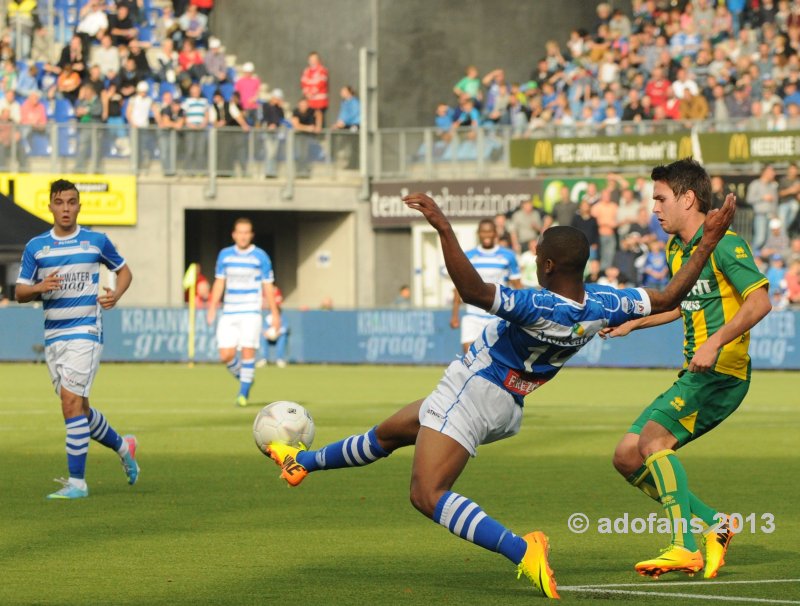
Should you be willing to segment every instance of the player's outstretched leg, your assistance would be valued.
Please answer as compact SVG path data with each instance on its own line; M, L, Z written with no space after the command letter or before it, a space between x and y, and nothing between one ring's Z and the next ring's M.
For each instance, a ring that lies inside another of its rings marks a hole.
M119 456L129 484L133 485L137 481L140 469L136 460L136 448L138 443L135 436L120 436L107 421L101 411L90 407L88 420L91 438L110 449L114 450Z
M63 484L62 488L48 495L47 499L69 499L84 498L88 496L88 487L85 480L85 471L90 435L89 424L85 415L81 414L65 419L66 435L65 441L69 478L57 480Z
M254 381L255 367L255 360L254 356L246 358L242 357L241 366L239 373L240 387L236 402L237 405L243 407L247 406L249 396L252 385Z
M640 574L657 578L662 574L670 572L684 572L693 575L703 568L703 559L691 532L690 519L691 512L688 493L688 484L685 471L674 450L666 449L650 454L644 462L655 481L661 503L671 523L672 533L672 543L659 557L637 563L635 568Z
M238 380L240 379L241 360L237 352L230 361L226 362L226 368L231 375Z
M524 574L542 594L550 598L559 598L555 578L548 562L549 544L546 536L540 531L531 532L524 537L518 536L497 521L487 515L479 505L467 497L450 490L469 459L470 453L460 444L452 438L427 427L421 427L417 441L412 474L411 491L411 503L423 514L448 529L451 533L490 551L504 555L516 565L518 578Z
M280 477L284 479L292 486L298 486L308 474L313 471L365 466L389 455L398 448L413 444L419 430L419 408L422 400L418 400L403 408L377 426L362 434L356 434L325 446L318 450L307 450L278 443L267 444L267 453L282 469Z

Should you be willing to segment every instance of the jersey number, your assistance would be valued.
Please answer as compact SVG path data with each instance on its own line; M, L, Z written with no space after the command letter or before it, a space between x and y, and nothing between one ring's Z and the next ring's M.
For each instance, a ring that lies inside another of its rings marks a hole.
M549 365L558 368L564 365L569 358L577 351L577 348L567 348L552 344L543 344L538 346L527 348L530 353L524 363L525 370L529 372L534 372L534 365Z

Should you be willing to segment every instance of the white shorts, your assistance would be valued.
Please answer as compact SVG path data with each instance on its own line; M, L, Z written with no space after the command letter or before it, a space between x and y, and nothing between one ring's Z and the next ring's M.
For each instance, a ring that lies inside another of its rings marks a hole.
M488 316L464 315L461 320L461 344L468 343L470 344L481 335L485 327L492 321L498 319L493 316Z
M487 380L471 372L461 361L457 360L451 363L434 392L425 399L420 408L419 417L421 425L447 435L461 444L472 456L476 456L477 446L516 435L520 429L522 418L522 409L514 400L511 394Z
M45 348L45 358L48 369L56 394L60 395L61 387L75 394L84 397L88 397L94 379L98 369L102 350L102 344L85 339L58 340Z
M219 320L216 333L218 349L243 348L259 349L260 344L260 332L262 324L261 314L244 313L240 314L223 314Z

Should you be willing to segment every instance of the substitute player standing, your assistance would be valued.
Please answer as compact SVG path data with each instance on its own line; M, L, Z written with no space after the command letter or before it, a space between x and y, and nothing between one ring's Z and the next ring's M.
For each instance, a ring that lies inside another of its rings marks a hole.
M601 331L601 336L624 336L634 329L660 325L683 317L685 363L677 381L642 412L618 444L613 459L614 466L631 484L661 503L672 524L672 543L660 556L637 563L634 568L641 574L655 577L668 572L680 571L692 574L704 568L704 578L714 578L723 563L729 543L736 530L731 528L728 518L703 502L689 489L686 473L675 451L713 429L737 409L749 389L751 367L748 353L749 330L770 312L771 306L767 292L768 282L755 265L750 247L741 237L729 230L724 236L703 268L695 285L680 305L665 313L632 321L615 328ZM696 256L712 200L710 177L702 166L690 158L653 169L651 177L654 183L654 214L666 232L673 235L666 246L670 273L675 274ZM696 543L690 524L693 515L704 522L705 562Z
M496 314L500 319L489 324L464 357L451 363L433 394L410 404L365 433L354 435L312 452L277 443L266 444L270 457L282 468L281 477L296 487L311 471L364 466L385 457L398 448L415 444L411 483L411 502L419 511L459 537L507 557L547 597L558 598L557 586L547 558L549 546L547 537L539 530L520 537L486 514L477 503L451 489L479 445L510 437L520 431L524 396L554 377L567 360L603 328L674 307L690 290L715 245L724 234L734 214L734 197L729 196L719 213L708 214L704 234L690 261L676 274L663 292L641 289L619 289L582 282L583 273L589 254L589 244L581 232L571 227L557 226L545 231L538 246L537 265L541 290L518 290L484 282L460 248L451 226L433 200L424 194L412 194L403 199L410 208L420 211L439 234L447 270L464 301Z
M469 250L465 254L485 282L495 283L519 289L521 287L519 266L514 253L511 249L497 245L497 232L495 224L492 220L486 219L479 222L478 233L479 246ZM487 324L497 317L476 306L468 304L463 319L459 318L461 299L457 289L454 289L452 313L450 325L453 330L461 326L461 340L463 351L466 355L473 341L480 336Z
M98 369L103 340L100 308L111 309L130 286L132 278L131 271L105 234L90 231L76 223L80 208L79 193L74 184L60 178L51 184L49 209L55 218L52 230L34 238L26 244L16 285L16 300L24 304L41 296L45 318L45 357L53 385L61 399L62 411L66 426L66 449L69 478L58 480L64 486L47 497L51 499L74 499L88 496L85 470L90 438L118 452L130 485L137 481L139 468L135 459L137 443L135 436L121 436L110 426L102 413L89 405L89 392ZM101 263L117 274L115 289L104 288L105 294L99 296L99 267Z
M235 221L232 234L234 245L221 250L217 259L214 282L209 300L207 319L209 326L216 320L216 308L224 296L223 312L217 327L216 337L221 360L240 384L236 405L245 407L254 380L255 355L260 346L262 295L266 302L272 316L272 326L276 333L280 330L281 322L273 287L274 278L271 260L265 251L253 244L254 235L252 222L246 218L240 218Z

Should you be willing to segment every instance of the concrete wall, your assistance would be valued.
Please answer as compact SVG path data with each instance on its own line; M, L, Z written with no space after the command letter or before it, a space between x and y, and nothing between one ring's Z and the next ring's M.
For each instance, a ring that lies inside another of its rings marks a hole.
M466 65L475 64L482 74L499 67L505 67L509 81L526 81L542 55L545 41L555 39L563 44L574 27L591 29L596 22L595 3L585 0L420 0L327 0L323 2L316 0L227 0L214 10L211 29L221 37L228 53L235 53L241 62L252 60L261 78L274 87L283 88L291 102L300 96L299 79L309 51L318 50L330 72L330 89L332 93L331 122L338 111L338 91L343 85L358 83L358 48L369 45L372 25L371 6L377 6L380 125L386 127L428 125L432 122L436 103L454 101L452 87L463 75ZM629 0L613 3L627 9Z
M317 307L323 296L331 296L338 307L373 306L372 273L374 269L371 236L359 245L357 236L369 227L369 207L358 200L358 186L334 184L321 185L297 184L293 201L281 199L279 186L256 182L220 183L217 198L209 199L204 196L205 183L154 180L139 182L139 221L136 227L111 227L103 228L127 259L134 274L134 281L124 300L126 305L147 306L180 305L183 300L181 280L188 261L202 261L204 274L211 279L218 249L230 244L230 231L234 219L241 215L253 217L257 235L256 242L265 247L272 256L277 279L284 291L287 305ZM186 233L186 211L199 211L208 215L192 224L201 226L194 233ZM327 267L318 267L319 251L329 251L331 262ZM194 251L191 258L187 258L187 251Z

